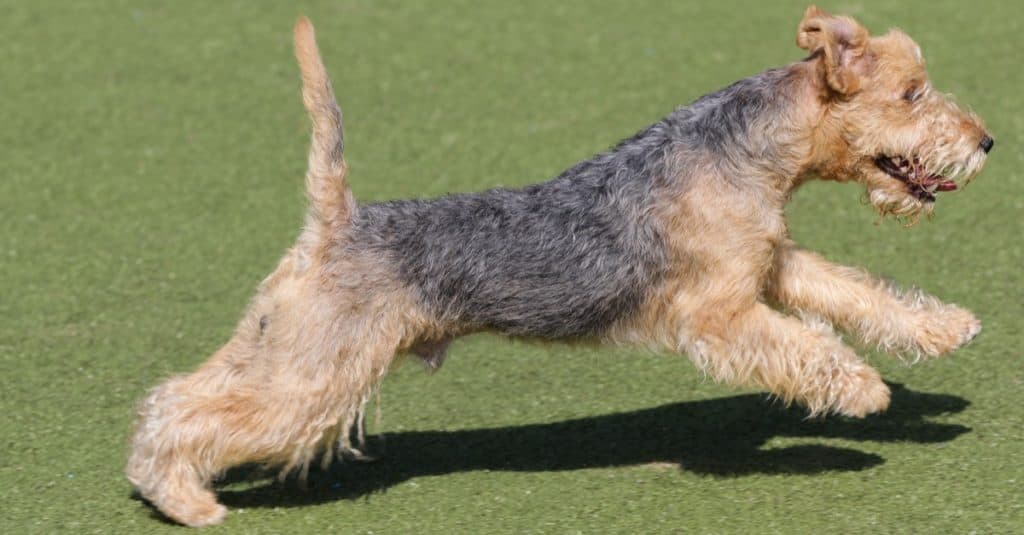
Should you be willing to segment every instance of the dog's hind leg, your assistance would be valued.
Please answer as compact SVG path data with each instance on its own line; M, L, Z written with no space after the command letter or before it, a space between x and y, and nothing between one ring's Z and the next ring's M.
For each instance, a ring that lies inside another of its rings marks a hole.
M300 357L269 374L257 366L233 377L211 380L210 374L221 373L213 367L205 367L190 376L173 379L155 389L143 403L126 474L142 495L172 520L194 527L219 523L227 513L210 489L211 482L226 469L246 463L261 463L283 466L282 475L296 469L304 475L315 454L337 436L333 431L340 424L353 423L386 370L394 353L393 346L382 352L379 346L363 348L322 361L315 373L308 365L311 361Z

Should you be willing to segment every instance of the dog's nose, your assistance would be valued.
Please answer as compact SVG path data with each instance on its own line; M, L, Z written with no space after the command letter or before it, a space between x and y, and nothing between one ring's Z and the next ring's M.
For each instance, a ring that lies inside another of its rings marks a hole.
M980 142L980 146L985 153L989 153L994 145L994 141L989 135L985 135Z

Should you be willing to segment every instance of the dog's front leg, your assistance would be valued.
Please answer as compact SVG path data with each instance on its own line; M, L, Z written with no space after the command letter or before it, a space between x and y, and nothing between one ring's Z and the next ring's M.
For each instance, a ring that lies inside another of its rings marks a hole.
M767 290L770 297L788 309L817 315L866 342L891 352L906 352L931 356L939 356L950 352L972 340L981 330L980 321L968 311L917 291L903 292L861 270L830 263L815 253L789 246L777 250L775 265Z
M832 412L859 417L886 409L890 400L890 392L877 371L864 362L830 331L811 329L797 318L781 314L760 302L744 310L728 312L723 308L706 308L690 320L678 345L699 367L717 380L735 384L753 384L766 388L786 402L795 401L804 405L815 415Z

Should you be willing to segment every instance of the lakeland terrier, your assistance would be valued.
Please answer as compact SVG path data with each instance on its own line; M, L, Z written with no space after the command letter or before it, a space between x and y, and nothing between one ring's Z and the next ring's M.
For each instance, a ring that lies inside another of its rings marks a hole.
M141 405L126 475L142 495L172 520L195 527L221 522L227 511L211 491L211 482L229 466L261 462L305 475L317 455L325 466L338 456L360 455L363 407L398 355L414 355L437 369L452 338L482 330L538 339L637 344L685 355L716 381L762 387L784 401L801 403L813 416L830 412L856 417L887 409L891 395L881 376L840 339L831 326L889 352L932 357L952 352L980 333L980 323L970 312L918 292L904 293L858 269L832 264L790 241L783 208L794 190L810 178L863 183L870 203L882 214L913 220L932 211L938 193L956 189L979 172L994 142L977 117L960 109L930 84L918 45L898 29L874 38L853 19L830 15L812 6L800 21L796 42L810 56L796 63L757 74L682 107L608 151L576 165L551 181L518 189L497 189L436 199L357 204L347 184L341 116L308 20L300 17L293 32L303 83L303 100L314 124L306 181L310 207L303 231L276 268L261 284L232 338L194 373L172 378L152 391Z

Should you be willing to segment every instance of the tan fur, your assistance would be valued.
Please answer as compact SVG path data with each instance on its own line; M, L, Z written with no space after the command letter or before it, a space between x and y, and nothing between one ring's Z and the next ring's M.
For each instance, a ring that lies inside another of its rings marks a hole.
M782 148L770 169L737 153L715 161L698 154L675 154L701 169L684 192L658 201L654 214L667 235L670 272L650 294L639 312L613 325L603 341L643 345L686 354L715 381L762 386L786 402L803 403L813 415L835 412L858 417L887 408L890 392L880 376L832 331L833 325L887 351L927 357L943 355L971 340L981 328L972 313L921 293L902 293L856 269L830 264L816 254L798 249L789 238L783 209L794 189L812 177L864 183L872 203L883 214L914 218L932 208L872 162L882 150L918 155L927 169L970 178L979 171L984 159L977 146L985 131L978 118L961 110L930 88L917 45L898 30L875 38L852 19L830 15L812 6L799 24L797 41L814 59L789 66L788 111L751 127L751 146ZM385 257L349 247L347 229L358 208L348 187L343 150L342 120L308 20L301 18L295 26L295 47L303 81L303 100L314 124L306 183L311 208L302 234L271 275L264 280L230 341L192 374L172 378L153 390L141 405L126 474L142 495L171 519L193 527L219 523L227 513L209 487L227 467L254 462L282 467L282 475L297 469L302 479L317 456L324 467L338 454L361 457L363 408L398 353L414 353L436 368L451 338L463 333L426 313ZM899 100L909 88L921 89L914 103Z
M283 466L282 474L297 468L304 473L318 452L330 456L336 444L343 450L354 450L347 431L360 419L362 409L396 354L409 348L418 334L431 331L428 319L418 312L414 299L388 273L380 271L381 260L361 256L327 266L314 259L305 270L296 270L295 250L264 283L231 340L193 374L171 380L154 390L140 408L140 425L134 440L127 473L140 492L174 520L193 526L219 522L226 512L205 487L228 466L254 462ZM345 283L329 288L322 285L324 268L345 272ZM273 309L274 319L259 336L261 315ZM358 289L372 286L377 291L368 295Z
M928 169L971 178L980 169L985 157L978 145L986 131L977 116L964 112L930 88L917 45L898 29L876 38L849 17L833 17L812 5L798 28L797 43L817 55L817 60L790 67L797 80L790 95L804 104L791 113L753 131L792 149L790 161L776 162L785 172L769 172L737 159L727 171L732 183L742 180L742 190L726 187L721 180L704 180L681 197L664 201L660 216L669 229L676 270L639 316L621 322L608 337L614 341L646 345L684 353L715 380L764 387L787 402L798 401L815 414L832 411L856 417L887 408L890 392L879 376L831 331L832 324L885 351L931 357L946 354L975 338L982 325L970 312L920 292L901 293L857 269L833 265L811 252L799 250L789 239L782 208L794 189L811 178L862 182L879 213L915 218L931 211L931 205L909 194L904 184L877 169L873 160L883 147L896 147L904 154L921 154ZM923 94L913 105L899 100L909 86L923 87ZM767 302L800 316L802 321L769 308ZM760 193L759 201L750 201L751 190Z
M797 38L800 46L814 53L825 54L826 60L819 62L819 69L825 73L825 84L818 83L819 99L808 102L818 115L810 171L823 178L843 181L854 180L866 184L870 201L882 214L906 217L914 221L921 215L930 213L932 205L907 194L905 187L874 166L871 159L884 149L901 154L920 154L927 170L968 181L981 169L985 156L978 148L979 141L986 135L985 127L977 116L959 109L952 101L931 87L919 47L903 32L894 29L882 36L866 38L868 31L847 17L833 17L812 6L801 23ZM919 89L920 97L913 103L893 104L911 89ZM807 27L827 27L833 29L813 39L805 36ZM832 63L828 61L830 50L841 50L842 59ZM845 79L843 90L836 89L833 80L836 76ZM851 34L859 37L848 41Z
M385 260L364 254L340 258L328 258L328 250L344 250L341 230L355 205L345 184L346 165L333 148L341 120L333 99L307 20L301 18L296 27L296 48L305 83L304 99L315 121L307 180L311 207L307 225L294 248L286 254L275 271L265 279L231 340L194 373L169 380L152 391L140 407L138 424L127 469L128 477L142 494L170 518L193 527L219 523L227 513L207 487L227 467L254 462L282 466L282 475L297 468L303 475L319 451L329 459L335 447L361 455L353 446L347 431L362 418L362 409L396 354L408 350L420 336L429 336L435 329L408 292L387 269ZM274 321L261 327L261 319L270 314Z

